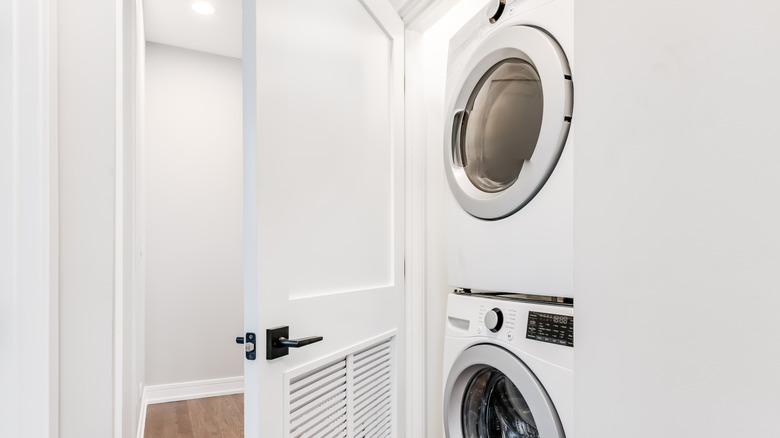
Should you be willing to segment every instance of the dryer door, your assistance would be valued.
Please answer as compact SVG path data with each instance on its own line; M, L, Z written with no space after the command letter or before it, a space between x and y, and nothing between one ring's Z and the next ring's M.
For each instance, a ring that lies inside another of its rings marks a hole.
M563 51L554 39L540 29L526 26L512 26L497 30L481 43L468 63L466 73L452 94L445 134L445 167L449 184L459 204L471 215L484 219L498 219L512 214L527 204L539 191L552 173L565 144L570 125L573 103L573 87L568 62Z
M554 406L542 385L522 361L504 349L494 345L482 344L467 349L457 360L450 371L445 389L444 419L447 438L564 438L563 428Z

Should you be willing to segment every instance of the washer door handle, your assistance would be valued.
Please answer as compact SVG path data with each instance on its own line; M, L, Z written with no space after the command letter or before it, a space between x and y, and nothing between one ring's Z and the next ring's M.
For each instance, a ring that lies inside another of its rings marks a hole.
M464 109L455 112L454 116L452 132L452 151L453 163L455 166L463 168L467 165L467 159L465 151L465 143L463 140L469 116L469 112Z

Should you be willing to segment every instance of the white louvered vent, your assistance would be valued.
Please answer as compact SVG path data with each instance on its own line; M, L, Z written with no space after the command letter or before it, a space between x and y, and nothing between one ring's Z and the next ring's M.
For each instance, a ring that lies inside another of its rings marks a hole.
M288 410L288 437L295 438L384 438L393 436L394 400L393 391L395 387L393 367L394 358L393 337L362 348L312 369L301 372L289 377Z
M292 379L290 383L290 437L345 437L347 433L347 374L346 359L336 362Z
M354 406L353 415L353 429L355 438L391 437L392 428L392 393L393 383L392 362L391 358L392 354L390 342L384 342L353 354L353 376L352 393Z

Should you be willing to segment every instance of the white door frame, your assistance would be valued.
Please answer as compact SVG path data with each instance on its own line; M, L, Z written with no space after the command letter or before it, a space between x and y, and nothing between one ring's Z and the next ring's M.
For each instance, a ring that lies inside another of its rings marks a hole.
M57 437L59 433L59 379L58 227L57 64L57 0L4 0L0 42L0 173L0 296L0 380L3 393L0 397L0 436L27 436L36 438Z
M426 332L426 277L425 272L426 244L426 198L425 194L426 166L425 129L423 121L425 116L420 98L424 90L420 65L415 57L409 55L409 49L417 45L421 35L417 32L406 30L405 35L405 89L404 93L405 121L406 197L405 201L406 215L404 228L406 233L405 254L405 323L406 345L405 358L406 374L405 391L406 403L403 410L406 420L405 437L424 437L426 433L426 343L427 339Z

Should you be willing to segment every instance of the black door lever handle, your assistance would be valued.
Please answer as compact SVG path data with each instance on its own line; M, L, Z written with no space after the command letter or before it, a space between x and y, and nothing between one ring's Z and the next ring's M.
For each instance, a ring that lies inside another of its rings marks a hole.
M285 356L289 354L289 348L298 348L324 340L322 336L316 336L297 339L289 339L289 326L282 326L266 330L266 359L270 360Z
M293 340L282 337L278 338L275 342L275 346L279 346L291 348L297 348L312 344L323 340L323 337L319 336L315 336L311 337L303 338Z

